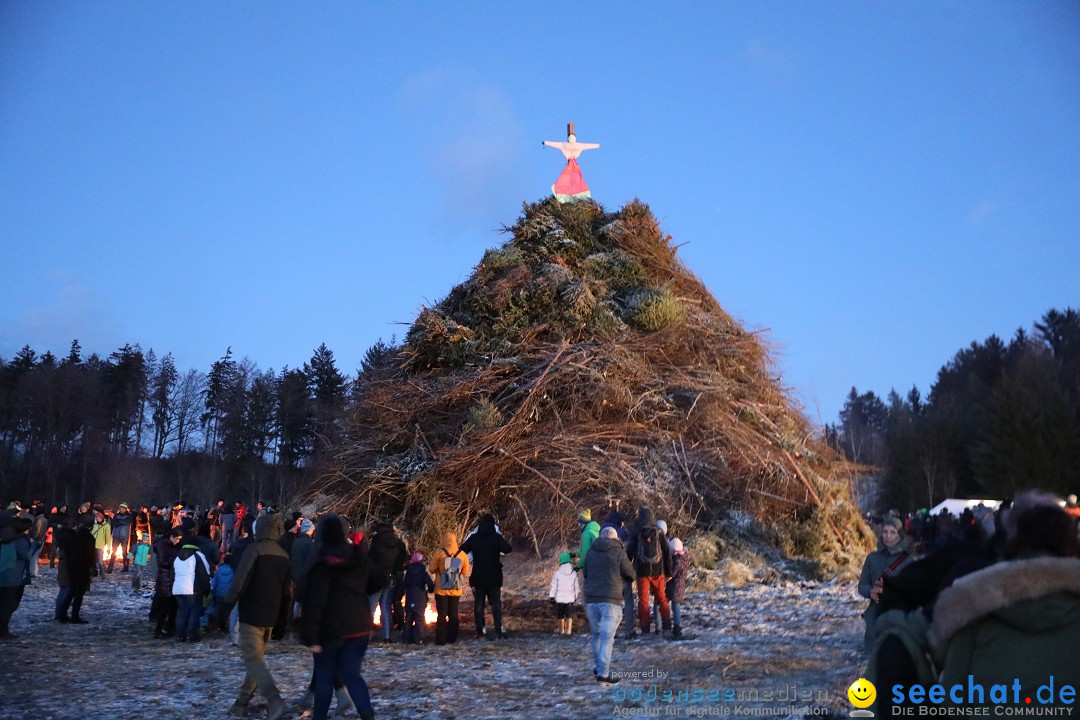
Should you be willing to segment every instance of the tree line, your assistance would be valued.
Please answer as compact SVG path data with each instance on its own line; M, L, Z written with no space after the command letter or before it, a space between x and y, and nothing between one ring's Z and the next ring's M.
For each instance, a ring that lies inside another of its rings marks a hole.
M322 344L302 367L262 371L250 359L236 360L230 349L206 371L177 369L171 354L161 356L129 343L104 358L96 354L85 357L76 339L65 358L25 347L9 360L0 358L0 497L74 504L90 498L104 502L169 502L180 499L205 504L221 497L287 500L325 467L343 429L353 382L337 368L332 351ZM363 362L387 348L380 340Z
M1070 308L1048 311L1030 332L1019 328L1008 343L994 335L959 351L938 372L926 400L915 386L903 396L892 389L886 398L852 388L841 411L838 424L825 426L826 440L853 461L872 468L855 487L877 497L868 504L908 510L932 506L949 497L1009 498L1022 489L1038 488L1061 494L1080 492L1080 312Z

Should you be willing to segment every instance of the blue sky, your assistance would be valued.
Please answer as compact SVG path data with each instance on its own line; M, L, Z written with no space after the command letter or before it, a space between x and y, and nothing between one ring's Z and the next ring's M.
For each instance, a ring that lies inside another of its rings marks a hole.
M813 421L834 421L848 389L929 388L939 367L961 347L994 333L1008 337L1052 307L1080 306L1080 2L1049 2L311 3L11 2L0 4L0 357L10 358L23 344L61 354L76 337L87 352L106 354L127 342L173 354L179 367L205 369L229 347L265 367L300 366L323 341L350 374L374 340L402 334L422 304L435 302L465 278L526 202L544 198L565 161L540 141L565 139L565 122L575 120L580 141L602 144L580 160L594 198L613 210L636 196L649 203L690 267L744 326L765 331L784 381Z

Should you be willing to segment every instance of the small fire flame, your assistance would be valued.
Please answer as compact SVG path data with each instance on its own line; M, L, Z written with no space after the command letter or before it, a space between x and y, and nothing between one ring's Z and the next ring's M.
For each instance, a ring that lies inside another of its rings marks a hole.
M377 605L373 617L373 621L374 625L381 626L381 606Z
M429 605L425 608L424 617L425 624L430 625L435 624L438 618L438 614L433 605Z

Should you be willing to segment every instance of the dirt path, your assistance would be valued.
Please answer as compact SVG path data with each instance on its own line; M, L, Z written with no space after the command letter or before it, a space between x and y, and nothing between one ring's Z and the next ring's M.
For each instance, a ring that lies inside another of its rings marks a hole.
M739 589L689 594L682 613L690 639L676 643L659 636L615 643L614 672L640 674L614 689L594 683L586 623L579 617L574 638L554 636L547 603L508 598L518 614L509 620L510 639L489 643L471 638L471 613L462 607L462 641L453 646L372 645L363 666L379 718L597 718L651 716L701 717L760 707L780 717L799 715L820 716L826 709L847 716L846 687L861 674L861 600L854 595L851 583L749 585ZM144 620L150 603L147 593L132 595L126 576L117 573L96 581L83 607L90 625L62 625L52 620L56 572L43 568L42 577L29 587L11 626L20 639L0 644L0 717L4 720L103 720L115 718L194 720L225 717L243 675L241 660L225 635L211 634L198 645L152 639L152 627ZM292 639L272 644L267 661L287 701L303 694L311 672L310 654ZM311 717L297 707L286 718ZM251 717L266 717L263 709L255 706Z

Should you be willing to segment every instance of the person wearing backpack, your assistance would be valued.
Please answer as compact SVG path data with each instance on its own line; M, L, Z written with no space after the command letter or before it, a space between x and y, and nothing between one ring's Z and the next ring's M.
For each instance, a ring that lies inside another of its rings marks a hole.
M8 640L17 638L9 630L9 623L13 614L20 605L26 585L30 583L29 564L32 552L30 539L27 534L33 524L32 520L21 516L13 518L0 529L0 640Z
M456 533L448 532L443 535L441 547L433 553L428 569L435 577L435 595L438 617L436 623L436 645L452 644L456 642L459 630L458 608L463 589L470 571L468 556L459 549Z
M667 599L665 589L666 580L671 574L670 550L666 542L661 542L661 538L653 512L647 508L641 508L638 515L636 530L631 538L627 551L632 560L637 577L636 583L638 594L638 618L642 633L647 634L650 628L650 596L655 597L659 605L664 631L670 630L671 626L670 608Z
M181 642L197 642L201 640L199 632L199 622L203 609L202 601L205 594L210 593L211 587L210 564L196 542L193 530L185 520L184 531L179 550L173 562L174 575L172 589L172 594L176 599L178 606L176 625L176 641Z

